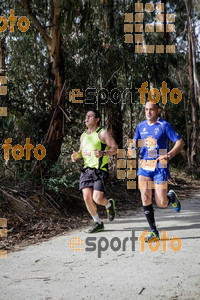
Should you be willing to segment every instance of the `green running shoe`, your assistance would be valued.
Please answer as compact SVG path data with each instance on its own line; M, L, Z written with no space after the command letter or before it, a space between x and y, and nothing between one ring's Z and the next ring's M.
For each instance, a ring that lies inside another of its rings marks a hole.
M109 220L109 221L113 221L115 219L116 215L115 205L115 201L113 199L109 199L108 201L111 205L107 210L107 216Z
M104 225L102 221L100 225L98 222L95 222L93 227L88 230L88 233L94 233L99 232L104 230Z
M172 204L170 201L170 203L174 208L176 212L180 212L181 208L181 204L176 194L173 190L170 190L168 193L169 196L173 197L174 201Z
M151 230L151 232L149 234L147 240L148 238L148 243L151 239L152 238L156 238L160 239L159 236L159 232L156 230Z

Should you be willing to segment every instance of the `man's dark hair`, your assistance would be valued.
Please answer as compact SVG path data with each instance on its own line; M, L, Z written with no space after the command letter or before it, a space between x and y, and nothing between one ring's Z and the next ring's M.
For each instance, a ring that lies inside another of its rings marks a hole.
M98 110L92 108L88 110L88 112L91 111L95 113L95 118L99 118L99 120L97 124L98 125L99 125L101 120L101 116Z

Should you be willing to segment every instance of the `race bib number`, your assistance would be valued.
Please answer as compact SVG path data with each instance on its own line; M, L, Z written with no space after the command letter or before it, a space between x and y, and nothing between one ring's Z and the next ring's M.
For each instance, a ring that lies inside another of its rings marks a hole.
M142 159L141 161L140 159L139 166L139 167L145 169L143 170L151 171L155 171L156 165L157 164L156 160L146 160Z
M150 136L146 138L145 141L145 146L149 149L156 149L157 147L157 140L153 137Z
M83 149L83 156L86 157L90 157L91 155L91 150L89 149Z

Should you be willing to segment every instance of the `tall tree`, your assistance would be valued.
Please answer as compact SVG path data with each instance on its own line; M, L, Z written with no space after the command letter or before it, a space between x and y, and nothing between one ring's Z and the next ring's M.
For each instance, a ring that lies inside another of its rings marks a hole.
M54 116L46 138L47 144L46 143L47 153L48 157L53 161L57 161L60 154L60 151L64 134L64 118L62 110L64 110L64 92L59 102L62 86L64 81L62 69L63 63L62 65L61 44L61 30L59 22L61 15L61 0L52 0L51 5L51 11L50 30L49 35L43 25L39 21L35 14L32 10L29 2L25 0L21 0L22 4L33 21L35 25L45 40L49 50L50 60L50 71L52 75L54 88L54 95L50 101L50 105L52 105L53 116ZM58 104L62 109L58 109Z
M188 54L189 74L189 79L190 95L191 111L192 127L191 146L190 161L192 165L194 165L196 161L197 151L198 131L198 127L197 106L197 100L195 96L194 74L194 60L195 62L194 53L194 45L192 33L192 25L191 21L192 13L192 0L188 0L188 2L185 0L188 18L187 22L187 26L188 46Z
M110 94L112 93L116 98L116 93L114 94L114 90L117 86L117 79L115 75L116 70L112 67L114 66L117 59L116 52L113 48L115 41L115 35L114 12L114 0L101 0L101 4L102 22L102 28L104 32L103 45L103 51L105 67L104 71L102 75L104 79L104 87L108 90ZM121 108L121 98L118 104L113 104L110 100L107 105L107 125L108 129L112 134L115 140L119 147L123 147L123 121L122 123L123 116ZM110 31L110 40L108 43L108 39L106 36L106 32Z

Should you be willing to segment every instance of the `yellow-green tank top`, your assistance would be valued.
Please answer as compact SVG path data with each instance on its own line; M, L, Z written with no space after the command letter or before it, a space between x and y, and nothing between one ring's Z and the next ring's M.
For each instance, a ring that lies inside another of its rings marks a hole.
M103 142L99 139L98 135L99 133L102 129L100 126L96 131L90 134L86 134L88 133L86 132L83 133L81 139L81 151L84 162L84 166L87 167L99 169L106 171L108 171L108 156L104 156L99 158L96 158L94 154L94 150L97 149L101 151L109 149L108 148L108 146Z

